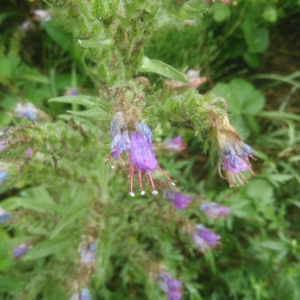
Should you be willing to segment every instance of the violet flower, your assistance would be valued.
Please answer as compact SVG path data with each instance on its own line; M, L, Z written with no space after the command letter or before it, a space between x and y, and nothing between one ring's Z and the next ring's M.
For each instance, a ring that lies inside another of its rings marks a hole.
M164 198L173 203L175 208L179 210L185 210L190 202L194 199L191 197L186 196L178 192L175 192L171 190L164 190L163 193Z
M11 218L11 214L6 212L1 206L0 209L0 224L4 223Z
M181 298L181 294L182 282L177 280L173 279L170 274L162 272L160 275L159 285L162 291L167 294L168 300L180 300Z
M30 248L26 243L24 243L20 245L13 249L13 257L17 260L21 258L21 257L27 253Z
M219 243L221 236L215 233L208 229L203 225L202 224L199 224L195 225L195 230L193 235L193 239L196 245L199 249L201 252L205 253L207 249L211 248L215 248Z
M225 217L229 214L230 210L230 208L228 207L222 206L216 203L212 202L210 203L204 203L200 205L200 210L206 214L208 216L212 218L218 218Z
M110 154L110 157L105 160L107 163L111 156L117 161L120 161L123 166L125 163L121 156L125 152L126 152L130 167L130 171L129 175L130 181L130 195L134 197L133 184L134 174L137 170L141 195L145 194L142 182L142 172L148 175L152 188L152 194L155 195L159 193L156 190L152 176L152 172L158 170L170 181L172 185L175 185L165 171L159 167L152 145L153 134L149 127L144 123L140 122L135 125L135 131L129 131L126 129L126 125L124 121L123 113L117 112L111 123L111 130L110 134L113 138L111 146L112 150ZM114 164L112 168L116 165Z
M168 151L176 152L180 152L186 149L187 145L182 139L181 136L176 136L174 138L163 143L163 149L167 150Z

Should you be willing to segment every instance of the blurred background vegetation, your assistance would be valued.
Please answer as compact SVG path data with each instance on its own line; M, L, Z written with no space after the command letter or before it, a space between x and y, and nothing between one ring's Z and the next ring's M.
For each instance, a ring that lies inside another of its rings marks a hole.
M278 300L300 300L299 226L300 190L300 114L299 93L300 83L300 2L296 0L238 0L231 6L219 1L169 1L156 7L146 1L112 1L110 6L103 1L19 1L9 0L0 6L0 127L20 128L13 150L1 153L0 159L10 166L11 177L1 185L1 206L14 215L12 223L0 227L0 299L71 299L73 281L80 280L87 285L85 277L77 278L77 249L83 235L93 237L98 245L96 269L88 285L95 299L163 299L163 295L150 285L144 267L151 261L162 261L184 284L182 299L243 300L263 299ZM216 164L203 150L203 144L189 127L181 124L160 121L148 123L153 131L160 165L171 174L183 191L195 196L195 200L183 215L196 223L206 223L222 236L222 247L205 255L196 251L179 231L172 216L153 218L168 212L168 208L156 203L153 197L129 199L126 175L121 170L113 171L104 165L104 159L109 153L109 123L112 115L106 114L100 118L82 112L86 107L79 101L50 102L48 100L76 92L91 101L100 95L104 111L107 91L141 75L148 77L151 82L153 92L163 91L158 98L168 97L164 76L138 71L138 59L141 53L152 59L160 60L184 73L188 69L201 69L200 75L207 80L197 88L200 94L211 92L227 100L231 122L246 142L254 148L256 160L253 164L256 175L247 185L232 189L219 177ZM47 114L52 121L42 125L36 135L30 128L32 121L15 119L14 108L19 101L30 101ZM203 200L218 202L231 208L231 215L225 219L212 221L201 214L198 207ZM168 153L159 149L160 142L180 134L188 145L187 149L179 153ZM13 248L27 240L34 246L22 259L16 261L11 254ZM120 43L111 47L109 38L102 31L106 24L113 24L117 18L119 23L114 33ZM29 144L35 154L43 149L51 154L35 159L29 159L22 156ZM33 16L36 9L51 9L51 19L44 21ZM129 46L120 46L130 41L141 47L136 51L126 52ZM70 116L65 111L73 111L74 124L70 125ZM101 20L104 27L97 27L95 20ZM53 172L55 160L61 168ZM145 42L141 36L148 35L150 39ZM104 34L101 46L98 37ZM136 39L130 40L130 31ZM85 10L90 2L91 11Z

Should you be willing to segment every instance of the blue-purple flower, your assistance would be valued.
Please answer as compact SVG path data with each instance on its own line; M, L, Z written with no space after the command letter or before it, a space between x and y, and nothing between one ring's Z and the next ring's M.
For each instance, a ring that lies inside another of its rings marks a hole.
M164 190L163 193L164 198L173 203L175 208L179 210L185 210L189 204L193 199L192 197L189 197L182 194L181 193L170 190Z
M0 167L0 185L5 181L8 176L8 173L5 169L1 169Z
M113 138L111 146L112 150L110 154L116 161L120 161L123 166L125 163L121 156L125 152L129 161L130 167L130 171L129 175L130 181L130 195L134 197L133 184L134 174L136 170L138 173L139 184L141 192L141 196L145 194L142 182L142 173L146 173L149 178L153 191L151 192L155 195L158 193L155 188L154 182L151 174L157 169L174 185L170 177L159 167L152 145L153 134L149 127L144 122L137 122L134 129L129 131L126 127L126 123L124 120L124 114L121 112L117 112L111 123L111 129L110 134ZM107 157L106 162L110 159Z
M17 260L21 258L22 256L28 252L30 248L26 243L23 243L21 244L15 248L13 250L13 257Z
M248 158L253 158L253 152L250 146L241 141L237 141L232 144L227 143L222 147L221 152L221 159L220 163L222 167L226 174L226 178L228 182L230 187L237 185L242 185L247 182L245 177L242 172L246 171L250 171L254 175L251 164Z
M80 294L78 293L73 294L72 298L69 300L91 300L92 298L90 291L86 288L85 288L81 290Z
M229 214L230 210L230 208L228 207L222 206L216 203L212 202L208 203L202 203L200 206L200 210L208 216L212 218L218 218L225 217Z
M7 212L1 207L0 208L0 224L4 223L11 218L11 214Z
M164 150L170 151L173 152L180 152L186 149L187 145L182 139L181 136L177 136L172 139L165 142L164 142L162 146Z
M89 272L91 271L92 267L95 267L96 259L96 244L92 242L93 243L88 243L87 245L81 246L78 252L80 257L80 263L81 267L83 265L87 266Z
M180 300L181 298L181 296L182 282L174 279L172 277L170 274L163 272L162 271L159 275L160 279L159 280L159 285L161 289L164 293L166 293L168 300Z
M25 118L31 120L37 120L38 116L38 108L31 103L29 102L23 103L25 102L19 102L15 108L14 111L17 117L20 118Z
M201 224L197 224L194 231L193 238L194 242L201 252L205 253L207 249L211 248L215 248L219 243L219 241L221 238L221 236L215 233L208 229L203 225Z

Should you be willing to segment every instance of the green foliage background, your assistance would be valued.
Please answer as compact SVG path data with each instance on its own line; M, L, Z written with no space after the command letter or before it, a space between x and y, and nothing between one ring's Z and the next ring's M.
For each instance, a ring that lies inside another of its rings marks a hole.
M72 0L45 2L8 1L0 14L0 126L9 127L6 135L10 147L0 154L1 162L7 166L11 176L0 186L2 207L13 214L12 221L0 227L0 299L71 299L74 281L90 288L94 299L164 299L156 283L148 279L151 264L163 263L171 274L184 282L182 300L275 299L296 300L300 298L299 227L300 188L299 161L300 128L299 103L295 100L299 86L300 67L295 63L290 73L273 72L263 64L271 50L277 28L299 14L299 1L237 1L237 6L228 6L217 0L212 4L196 1L153 1L130 0L95 1ZM113 106L121 94L130 102L141 101L140 117L153 129L156 146L179 133L188 144L188 150L178 154L157 150L158 162L172 177L181 191L195 197L187 211L177 213L161 196L129 197L127 172L120 168L112 170L103 163L110 151L109 123L114 114ZM215 139L210 133L207 105L217 97L224 97L228 103L230 119L246 142L254 148L256 160L253 165L256 175L247 185L232 189L218 175ZM182 232L182 224L188 220L204 224L222 236L222 246L204 255L197 251L189 237ZM165 78L185 81L183 74L187 68L201 68L201 76L207 76L207 81L196 90L170 94L163 85ZM97 244L97 258L95 270L90 276L78 270L78 248L83 236L93 236ZM50 116L46 123L15 119L12 112L19 100L29 100ZM231 207L230 218L211 221L200 212L199 204L206 199ZM49 6L53 11L52 21L45 23L34 22L31 31L21 30L20 25L26 19L31 19L30 10ZM13 261L11 250L23 242L29 242L33 247L20 261ZM134 78L143 75L150 79L151 87L145 90ZM79 89L79 96L64 96L65 90ZM34 151L33 159L26 158L23 153L30 146ZM195 26L186 26L184 20L196 20ZM276 98L268 96L276 89Z

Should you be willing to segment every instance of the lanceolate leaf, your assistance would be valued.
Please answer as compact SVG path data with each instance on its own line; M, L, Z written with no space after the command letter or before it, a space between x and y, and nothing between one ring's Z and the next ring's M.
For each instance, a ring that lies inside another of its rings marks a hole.
M182 82L189 83L189 82L185 76L180 72L174 68L167 64L158 60L152 60L144 56L142 65L139 71L144 72L149 72L159 74L163 76L167 77L171 79L177 80Z

